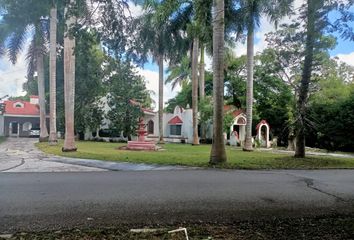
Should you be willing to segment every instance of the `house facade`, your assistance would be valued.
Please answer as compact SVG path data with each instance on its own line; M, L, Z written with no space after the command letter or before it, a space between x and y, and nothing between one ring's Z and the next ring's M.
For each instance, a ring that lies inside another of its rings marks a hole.
M16 101L7 100L1 103L3 106L3 110L0 114L0 136L13 137L28 137L32 128L39 128L40 124L39 113L38 96L30 96L30 101L14 100Z
M193 143L193 115L192 110L189 106L185 109L177 105L174 109L173 113L163 113L163 136L165 142L186 143ZM224 114L230 114L234 117L232 123L228 126L230 135L225 134L225 141L228 141L232 145L240 145L242 146L245 140L245 136L247 119L246 115L243 109L238 109L233 106L224 105ZM158 113L150 109L142 108L143 114L143 120L146 127L147 134L146 139L158 141L159 137L159 124ZM206 139L212 139L213 133L213 127L210 122L206 127ZM267 123L268 130L267 134L258 134L257 139L268 139L267 141L265 140L267 148L269 146L269 126ZM108 119L104 119L100 129L109 129L110 123ZM90 131L85 139L89 139L93 137ZM106 113L110 110L107 104L104 109ZM263 125L259 125L259 130L263 129ZM139 104L132 100L131 104ZM200 130L199 135L200 137Z
M190 108L185 109L179 106L176 106L173 113L164 113L163 118L164 140L167 142L178 142L193 143L193 116L192 109ZM226 105L228 106L224 106L224 112L232 114L234 118L232 123L230 126L230 135L234 134L236 142L240 145L242 145L245 139L246 116L243 110L235 109L234 107ZM158 123L158 116L157 112L148 112L144 109L144 117L143 117L148 133L147 139L158 139L159 134ZM211 139L212 137L212 131L213 127L212 124L207 124L206 129L206 138Z
M180 142L188 143L192 143L193 139L192 109L185 109L179 106L176 106L173 113L163 113L163 129L164 141L169 142L175 142L182 143ZM145 110L143 119L147 127L148 134L146 139L158 139L159 134L158 119L158 112L152 112L148 115Z

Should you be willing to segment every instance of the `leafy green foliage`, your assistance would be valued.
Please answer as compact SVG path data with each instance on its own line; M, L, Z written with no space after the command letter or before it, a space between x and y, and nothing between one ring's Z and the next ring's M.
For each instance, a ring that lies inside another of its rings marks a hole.
M310 99L309 114L309 120L311 124L308 128L308 134L307 138L310 145L316 147L325 148L331 150L353 151L354 149L353 125L354 121L354 82L346 83L343 79L333 76L332 77L323 79L319 83L319 91L314 94Z
M105 90L102 81L107 73L104 71L103 66L106 57L100 48L98 36L96 34L87 32L86 30L81 30L76 37L76 44L75 54L77 63L75 73L76 77L75 92L75 129L79 132L85 132L85 129L94 130L100 126L103 119L103 113L99 100L105 95Z
M149 91L146 90L144 79L136 73L134 68L129 61L125 62L121 62L111 59L108 66L109 72L114 73L105 81L105 85L107 88L108 105L110 109L107 114L107 116L110 121L110 127L118 133L123 131L124 135L130 138L137 128L138 119L142 116L142 108L146 107L150 107L151 101Z
M207 123L212 121L213 111L213 105L212 98L209 96L207 96L199 101L199 104L198 109L200 114L199 119L200 124L205 126Z

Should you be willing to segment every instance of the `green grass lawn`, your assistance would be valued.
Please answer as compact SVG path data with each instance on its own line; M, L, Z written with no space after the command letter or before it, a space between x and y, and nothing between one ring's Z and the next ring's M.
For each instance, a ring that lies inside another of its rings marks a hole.
M56 146L50 146L46 143L37 143L37 146L44 152L62 156L78 158L93 159L112 161L161 164L207 167L210 153L211 145L204 145L194 146L187 144L162 144L163 150L157 151L136 151L118 150L117 148L127 144L117 143L110 143L81 141L77 142L78 152L63 153L61 150L62 146L62 141ZM308 169L331 168L354 168L354 158L313 157L313 156L301 159L296 159L289 155L257 151L251 152L243 152L241 149L228 146L226 149L228 158L227 164L223 165L224 168L251 169Z
M0 136L0 144L5 141L5 137Z

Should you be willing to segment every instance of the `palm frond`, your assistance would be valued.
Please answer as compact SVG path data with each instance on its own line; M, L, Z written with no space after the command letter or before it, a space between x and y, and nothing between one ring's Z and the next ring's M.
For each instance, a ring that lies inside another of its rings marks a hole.
M7 46L8 52L8 53L10 61L14 64L17 62L17 58L18 54L22 51L26 40L27 34L27 26L16 29L9 37Z
M28 51L26 56L27 64L27 77L28 79L32 79L33 76L36 69L36 46L35 39L33 38L28 48Z

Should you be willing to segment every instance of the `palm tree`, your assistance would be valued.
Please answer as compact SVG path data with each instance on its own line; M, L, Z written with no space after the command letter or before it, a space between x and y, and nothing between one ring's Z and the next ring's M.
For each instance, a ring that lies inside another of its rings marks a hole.
M75 56L74 52L75 44L75 39L73 35L70 31L72 27L76 22L76 17L72 14L68 16L68 5L65 9L66 21L66 32L64 38L64 83L65 115L65 136L64 145L62 149L63 152L73 151L77 150L75 143L74 118L75 96ZM70 4L74 5L76 0L71 0Z
M203 43L201 43L200 46L200 55L199 72L199 88L200 98L201 100L204 99L205 95L205 47Z
M307 0L307 11L306 16L307 20L306 29L305 57L302 71L302 75L298 94L297 107L296 135L296 139L295 156L301 158L305 157L305 133L306 111L306 105L309 93L309 87L311 79L315 46L316 38L318 38L318 33L315 25L317 20L318 16L316 12L323 7L324 3L322 0Z
M33 42L33 47L34 53L32 53L29 57L30 59L32 54L36 56L36 67L38 79L38 96L39 100L40 120L40 135L39 140L40 142L44 142L48 141L48 134L46 117L45 90L44 68L43 57L44 59L44 53L42 48L43 44L43 39L39 38L37 41L37 37L35 33L35 42ZM36 42L39 41L38 43Z
M191 78L191 60L189 56L185 55L186 56L183 56L179 63L170 65L167 70L168 74L169 72L167 79L166 77L165 84L171 83L171 89L174 90L177 85L182 86L184 82L185 83L186 83L190 82Z
M58 144L57 143L57 139L56 114L56 47L57 39L56 41L57 33L57 10L56 5L53 1L53 5L50 11L50 58L49 62L50 82L50 127L49 144L54 145Z
M234 22L237 26L238 34L242 33L246 28L247 32L247 85L246 108L247 121L246 128L246 136L244 145L243 150L248 151L253 151L252 142L252 123L253 113L252 115L253 107L253 77L254 55L254 32L256 27L259 26L261 16L264 15L268 17L270 21L276 24L280 18L286 15L290 12L291 8L291 4L293 0L277 0L273 1L265 0L239 0L240 7L235 16Z
M193 145L199 145L198 128L198 63L199 39L196 37L194 37L193 40L192 62L192 102L193 130Z
M159 142L164 143L163 134L163 95L164 73L164 60L177 58L178 54L175 50L177 48L183 43L180 33L173 28L170 21L165 17L157 13L160 2L152 0L154 1L146 1L144 8L145 12L136 22L136 30L139 34L137 45L140 45L141 53L144 59L148 55L152 56L153 61L157 62L159 69L159 96L158 105L159 133Z
M214 103L213 110L213 141L210 158L210 164L220 164L226 162L227 158L225 150L225 146L223 132L223 122L224 90L224 36L225 32L224 17L224 0L213 0L214 9L213 14L213 99Z
M1 45L3 50L0 49L0 54L5 53L4 49L7 48L10 61L14 64L16 63L18 54L23 50L26 40L26 36L31 33L34 32L27 54L28 68L28 77L32 78L35 70L37 71L38 83L38 90L40 113L40 136L39 141L47 141L48 137L48 133L46 123L45 96L44 77L44 69L43 58L47 51L46 47L48 34L47 29L47 21L42 17L46 15L47 5L42 3L38 4L31 1L23 3L8 1L0 1L0 11L4 10L1 21L1 27L3 30L1 34ZM25 14L29 8L33 10Z

